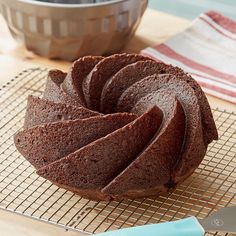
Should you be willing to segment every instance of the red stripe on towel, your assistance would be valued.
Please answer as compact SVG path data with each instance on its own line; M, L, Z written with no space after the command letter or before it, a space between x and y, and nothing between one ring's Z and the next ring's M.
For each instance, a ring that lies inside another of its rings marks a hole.
M232 33L236 34L236 22L218 13L213 11L209 11L209 12L204 13L209 17L216 23L226 30L227 30Z
M201 16L198 18L206 23L216 31L225 37L226 37L232 40L236 41L236 38L230 36L226 34L220 30L212 24L206 20L206 19Z
M194 61L186 57L179 54L173 50L169 47L164 44L162 44L154 47L157 51L169 57L181 62L191 68L195 70L197 70L206 73L215 77L222 78L233 83L235 83L236 79L236 76L235 76L221 72L209 67L205 66Z

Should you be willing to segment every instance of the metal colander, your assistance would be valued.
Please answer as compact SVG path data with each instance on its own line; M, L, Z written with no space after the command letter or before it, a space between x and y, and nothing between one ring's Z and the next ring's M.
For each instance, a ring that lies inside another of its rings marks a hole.
M39 220L48 222L65 228L88 233L96 233L131 226L175 220L188 216L193 215L201 219L205 217L213 211L219 208L230 205L236 205L236 114L217 109L213 109L214 117L219 131L220 139L210 145L207 154L199 167L192 176L174 190L166 195L152 198L106 202L98 202L86 200L63 189L61 189L35 174L33 167L17 152L13 142L13 134L22 127L24 117L27 95L41 96L45 81L47 70L45 69L36 68L23 71L16 77L0 90L0 199L0 208ZM225 235L227 234L209 233L206 235Z

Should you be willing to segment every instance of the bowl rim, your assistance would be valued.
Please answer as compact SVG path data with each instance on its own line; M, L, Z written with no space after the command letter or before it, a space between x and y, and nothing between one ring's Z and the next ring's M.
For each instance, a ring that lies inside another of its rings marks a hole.
M33 5L36 6L41 6L55 8L70 8L68 9L75 8L91 8L101 6L105 6L119 3L124 2L131 1L129 0L112 0L104 2L99 2L91 4L91 3L72 4L55 3L47 2L46 2L30 0L15 0L15 1L20 3Z

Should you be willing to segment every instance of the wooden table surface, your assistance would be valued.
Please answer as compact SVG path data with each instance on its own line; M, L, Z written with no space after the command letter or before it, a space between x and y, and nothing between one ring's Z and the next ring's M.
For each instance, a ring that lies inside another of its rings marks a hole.
M67 70L70 63L63 61L58 61L45 59L25 50L23 46L16 43L12 38L2 17L0 15L0 69L1 73L0 80L0 87L23 69L37 66ZM123 51L128 52L138 52L142 49L148 46L165 41L165 40L189 26L190 22L186 20L163 13L148 9L145 14L138 30L135 36L126 47ZM0 220L1 236L8 236L12 235L23 236L29 236L31 235L38 236L45 235L43 236L66 235L71 236L80 234L72 232L67 232L63 229L10 213L2 211L0 211ZM210 96L207 96L212 107L217 107L231 111L236 111L236 105L232 104Z

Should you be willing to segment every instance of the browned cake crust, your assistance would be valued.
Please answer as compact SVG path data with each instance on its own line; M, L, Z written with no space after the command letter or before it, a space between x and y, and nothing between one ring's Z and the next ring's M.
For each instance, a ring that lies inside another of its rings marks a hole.
M50 180L59 184L65 184L73 188L80 190L92 190L99 191L111 181L126 167L130 164L149 142L161 124L162 117L162 113L156 106L151 109L131 123L123 127L108 135L93 142L60 160L38 169L37 173L42 176Z
M18 132L15 136L15 142L17 145L18 149L36 169L48 164L61 158L98 139L120 128L134 120L136 116L132 114L122 113L117 113L104 116L97 116L85 119L79 119L62 122L56 122L34 127Z
M93 56L83 57L74 62L67 74L58 70L49 71L43 98L29 96L25 118L24 129L16 134L14 138L15 144L20 153L36 168L38 174L60 187L64 188L84 197L94 200L107 200L144 197L165 193L192 174L201 162L206 152L209 143L217 139L218 135L211 111L206 97L199 85L192 77L179 68L159 62L154 61L144 56L133 54L117 54L106 58Z
M84 107L79 107L71 105L69 105L61 103L57 103L44 99L32 96L29 96L28 99L24 124L24 128L26 129L35 126L48 123L59 121L82 119L88 118L94 116L99 116L103 114L93 111L92 111Z
M143 55L133 54L127 54L123 53L125 54L118 54L105 58L99 62L89 74L84 81L84 93L86 101L88 107L95 110L99 110L100 104L100 97L104 86L108 81L113 76L120 70L124 67L128 65L136 62L139 61L151 60L150 58L142 56Z
M158 76L154 75L146 78L136 83L127 89L125 93L122 95L118 104L118 109L122 111L126 111L139 112L146 109L145 105L150 106L151 102L147 101L144 102L143 99L146 99L145 94L149 94L156 91L159 91L159 89L167 89L173 93L181 104L185 113L186 121L185 142L182 144L184 145L181 157L176 163L176 171L173 172L173 177L170 182L176 183L183 180L195 170L195 166L199 165L206 151L207 143L204 142L205 139L202 132L203 129L201 119L200 107L197 96L195 94L195 90L188 84L172 75ZM167 101L166 106L167 108L169 106Z
M50 71L49 71L45 89L44 91L43 98L50 101L57 103L61 103L70 105L77 106L81 107L83 105L81 101L79 101L73 97L72 97L66 93L62 90L61 86L66 76L66 73L63 72L58 70L52 70Z
M139 102L146 108L158 104L164 112L164 118L162 128L153 138L151 142L145 150L139 154L135 160L114 179L105 188L103 192L115 198L120 196L125 197L142 197L149 193L153 193L153 190L162 192L165 190L167 191L169 187L168 184L171 178L171 174L174 166L178 159L180 154L184 138L185 124L184 112L181 105L174 95L172 95L171 91L164 89L164 90L156 92L150 94L141 101Z
M69 70L69 71L62 84L62 88L64 92L68 94L84 104L86 103L84 98L83 87L84 80L95 66L96 66L97 63L103 59L103 57L99 56L87 56L79 59L74 62Z

